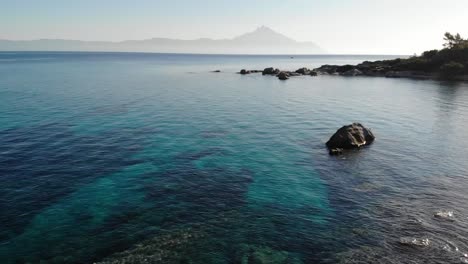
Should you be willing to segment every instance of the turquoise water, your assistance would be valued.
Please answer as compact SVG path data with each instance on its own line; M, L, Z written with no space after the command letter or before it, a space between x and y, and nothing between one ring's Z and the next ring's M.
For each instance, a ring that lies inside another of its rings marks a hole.
M305 66L311 68L326 64L350 64L384 58L380 56L225 56L114 53L0 53L0 263L121 263L125 261L167 263L458 263L468 258L468 201L466 190L468 186L468 139L468 85L464 83L359 77L349 78L328 76L298 77L282 82L273 77L256 74L243 76L234 73L242 68L261 69L271 66L292 70ZM373 146L338 157L329 157L324 144L337 128L357 120L372 129L378 138ZM429 247L412 247L401 245L400 238L430 239ZM439 210L454 211L454 219L437 219L432 215Z

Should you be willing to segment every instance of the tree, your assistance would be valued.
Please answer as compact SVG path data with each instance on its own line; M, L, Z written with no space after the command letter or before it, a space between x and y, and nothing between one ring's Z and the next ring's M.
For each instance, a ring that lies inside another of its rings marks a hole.
M430 59L437 55L439 51L437 50L429 50L431 51L426 51L422 53L422 57L429 59Z
M456 35L452 35L451 33L447 32L444 35L444 40L447 42L443 44L445 45L443 46L449 49L456 48L460 47L465 46L468 44L468 40L463 39L458 32Z

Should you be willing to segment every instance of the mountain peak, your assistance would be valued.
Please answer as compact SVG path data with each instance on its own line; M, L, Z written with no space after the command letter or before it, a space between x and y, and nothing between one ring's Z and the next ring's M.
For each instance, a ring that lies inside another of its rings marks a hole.
M264 26L261 26L251 32L236 37L232 40L240 42L259 43L257 44L263 43L268 44L266 43L285 44L289 44L296 43L296 41L281 34L268 27Z
M272 29L264 25L263 25L259 27L253 32L263 32L274 33L278 33L276 32Z

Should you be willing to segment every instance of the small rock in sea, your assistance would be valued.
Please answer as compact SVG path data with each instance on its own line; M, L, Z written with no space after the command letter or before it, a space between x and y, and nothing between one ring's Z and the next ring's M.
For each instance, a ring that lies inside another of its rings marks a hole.
M276 75L281 71L278 69L276 69L272 67L268 67L270 68L265 68L262 72L263 75Z
M425 247L429 246L430 242L429 239L425 238L421 239L410 237L402 237L404 238L400 238L400 244L407 246Z
M459 248L453 245L449 244L445 244L442 248L444 250L448 252L459 252Z
M222 71L218 70L215 70L211 72L215 73L220 73Z
M365 128L364 126L359 123L353 123L353 124L345 126L337 130L337 131L329 140L326 144L329 150L334 149L350 149L359 148L363 146L369 145L375 140L375 136L373 134L370 129Z
M447 219L452 219L454 215L453 212L454 211L437 211L439 212L434 213L434 217L438 218Z
M245 75L246 74L250 74L250 71L243 69L240 71L240 74Z
M289 77L288 73L284 72L280 72L277 76L280 80L285 80L289 79Z
M341 148L337 148L333 149L330 149L329 152L330 155L341 155L343 153L343 149Z

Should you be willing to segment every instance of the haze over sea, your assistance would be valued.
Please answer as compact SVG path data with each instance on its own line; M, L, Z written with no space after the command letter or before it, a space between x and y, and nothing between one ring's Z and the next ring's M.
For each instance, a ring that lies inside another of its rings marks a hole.
M468 84L421 80L339 76L295 77L284 82L270 76L236 74L241 68L260 69L272 66L287 70L331 64L353 64L392 57L386 56L245 56L121 53L0 52L0 263L90 263L104 261L108 263L194 263L468 263L468 162ZM372 146L337 157L328 156L325 143L338 127L357 121L371 128L377 138ZM433 217L437 211L454 211L449 219ZM401 244L401 240L417 242L413 246Z

